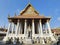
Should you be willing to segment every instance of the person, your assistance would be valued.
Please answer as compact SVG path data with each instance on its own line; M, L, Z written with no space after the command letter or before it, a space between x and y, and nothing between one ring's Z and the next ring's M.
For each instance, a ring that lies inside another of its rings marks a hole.
M58 40L57 45L60 45L60 37L58 37Z

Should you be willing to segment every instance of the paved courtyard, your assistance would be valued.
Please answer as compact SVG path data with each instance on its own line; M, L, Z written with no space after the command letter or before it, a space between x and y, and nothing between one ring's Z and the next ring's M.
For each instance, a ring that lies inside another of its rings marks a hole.
M47 44L43 44L37 43L39 44L35 43L37 44L23 44L19 43L15 44L10 43L12 44L7 44L1 43L1 42L0 40L0 45L56 45L60 45L60 44L57 44L57 42L55 43Z
M0 45L57 45L57 41L49 44L50 43L46 44L42 44L38 43L39 44L35 43L37 44L23 44L19 43L15 44L9 43L11 44L6 44L2 43L1 39L0 41ZM58 37L60 37L60 36L55 36L58 41ZM60 45L60 40L59 43L58 45Z
M56 44L0 44L1 45L58 45ZM59 43L59 45L60 45L60 44Z

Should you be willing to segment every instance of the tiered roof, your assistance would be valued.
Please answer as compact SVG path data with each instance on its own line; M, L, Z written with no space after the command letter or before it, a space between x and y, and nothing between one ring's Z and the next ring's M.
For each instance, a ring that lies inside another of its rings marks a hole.
M15 19L20 18L18 19L23 18L24 20L24 18L28 19L32 18L36 19L34 18L39 19L41 18L42 20L43 18L46 19L50 19L50 17L47 17L40 15L39 14L33 7L30 3L24 8L26 9L22 10L18 16L10 17L7 18L9 19L13 19L14 18Z

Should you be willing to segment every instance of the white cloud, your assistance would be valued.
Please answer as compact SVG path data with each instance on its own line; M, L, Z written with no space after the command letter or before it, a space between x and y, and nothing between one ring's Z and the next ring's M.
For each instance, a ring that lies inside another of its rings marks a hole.
M60 17L59 17L56 19L60 21Z

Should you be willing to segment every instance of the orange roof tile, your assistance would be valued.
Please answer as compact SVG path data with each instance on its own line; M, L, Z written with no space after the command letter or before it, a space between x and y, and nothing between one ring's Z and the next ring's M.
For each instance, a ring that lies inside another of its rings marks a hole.
M39 19L43 19L47 18L50 19L50 17L48 17L37 15L18 15L20 16L8 17L8 19L13 18L26 18L31 19L32 18Z
M52 32L55 32L56 34L60 34L60 29L52 29Z

